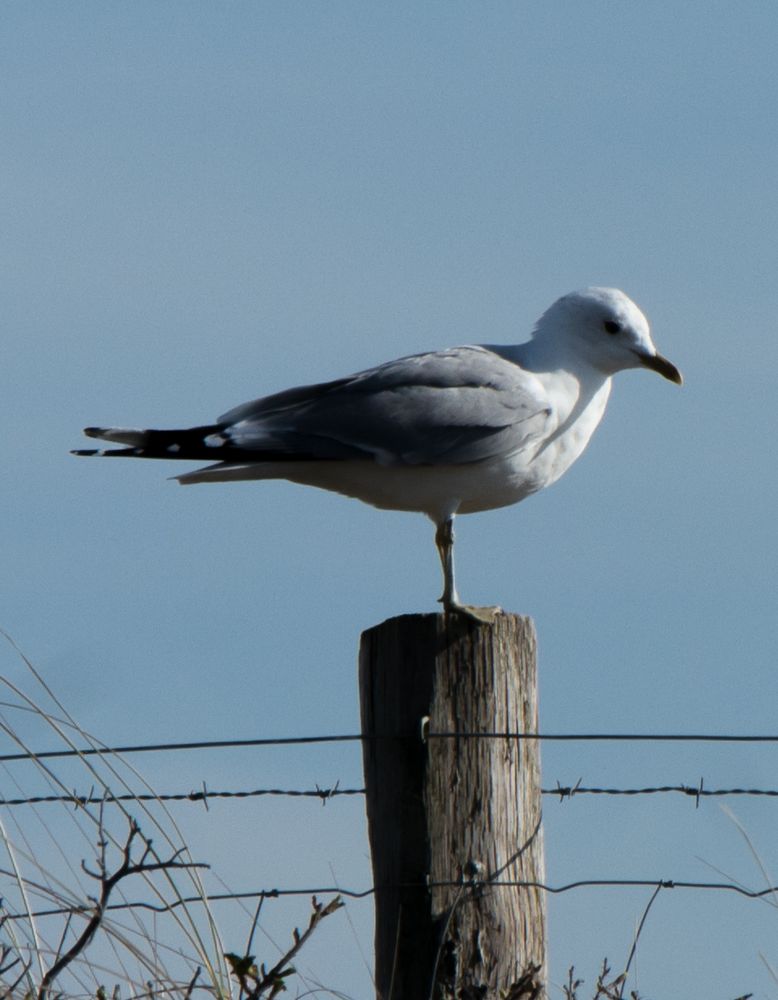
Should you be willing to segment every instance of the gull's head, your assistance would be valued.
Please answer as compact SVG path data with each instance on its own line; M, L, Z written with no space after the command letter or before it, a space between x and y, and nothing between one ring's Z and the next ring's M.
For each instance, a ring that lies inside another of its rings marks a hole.
M534 336L560 340L580 358L604 374L612 375L621 370L645 367L680 385L683 377L673 364L657 352L652 340L648 322L640 309L628 296L618 289L593 287L565 295L554 303L539 320Z

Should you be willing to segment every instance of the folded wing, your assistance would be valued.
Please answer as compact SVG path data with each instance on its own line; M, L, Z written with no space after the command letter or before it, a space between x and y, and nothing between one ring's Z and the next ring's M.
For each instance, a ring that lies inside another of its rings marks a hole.
M489 349L466 347L404 358L332 383L296 388L237 407L220 417L226 447L247 456L265 451L318 459L367 459L388 465L455 464L475 462L519 449L531 439L542 436L551 412L544 391L534 376Z
M249 402L225 413L214 424L178 430L139 430L120 428L87 428L85 434L125 446L117 449L83 450L77 454L218 461L211 469L266 462L354 460L375 462L384 465L453 465L477 462L514 452L545 434L551 409L542 387L534 376L493 350L479 347L465 347L403 358L334 382L299 387Z

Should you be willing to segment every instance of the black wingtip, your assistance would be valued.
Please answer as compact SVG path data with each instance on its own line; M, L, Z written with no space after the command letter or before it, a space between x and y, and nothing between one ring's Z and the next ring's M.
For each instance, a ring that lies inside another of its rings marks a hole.
M106 457L147 457L142 448L137 447L128 447L124 448L88 449L81 449L71 450L71 454L81 457L89 457L93 456Z

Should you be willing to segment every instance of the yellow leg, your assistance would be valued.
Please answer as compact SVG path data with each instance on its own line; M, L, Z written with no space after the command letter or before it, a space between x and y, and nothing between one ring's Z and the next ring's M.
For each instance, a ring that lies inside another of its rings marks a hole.
M481 607L465 605L460 602L455 585L454 556L453 552L454 544L453 515L437 525L435 539L442 566L444 585L443 593L438 601L443 605L445 614L458 614L480 622L493 622L497 614L501 613L501 607Z

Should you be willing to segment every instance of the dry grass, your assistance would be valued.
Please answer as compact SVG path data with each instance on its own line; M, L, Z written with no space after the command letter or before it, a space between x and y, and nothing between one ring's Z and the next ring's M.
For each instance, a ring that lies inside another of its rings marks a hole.
M25 754L24 762L3 763L5 788L14 788L19 797L53 794L71 798L70 804L10 807L0 810L0 995L9 1000L44 1000L85 998L127 1000L160 997L188 1000L195 992L224 1000L252 1000L277 996L295 974L290 961L324 918L337 910L340 901L315 905L310 926L302 933L293 931L291 948L268 971L248 956L227 955L202 877L207 865L192 857L174 817L160 799L131 803L131 810L113 796L154 792L128 760L111 753L75 754L62 761L35 757L33 747L105 750L104 744L80 727L26 656L4 632L0 632L25 668L21 683L0 676L0 734L7 753ZM73 777L92 788L88 802L76 798L72 790ZM247 937L251 943L259 916L259 907Z

